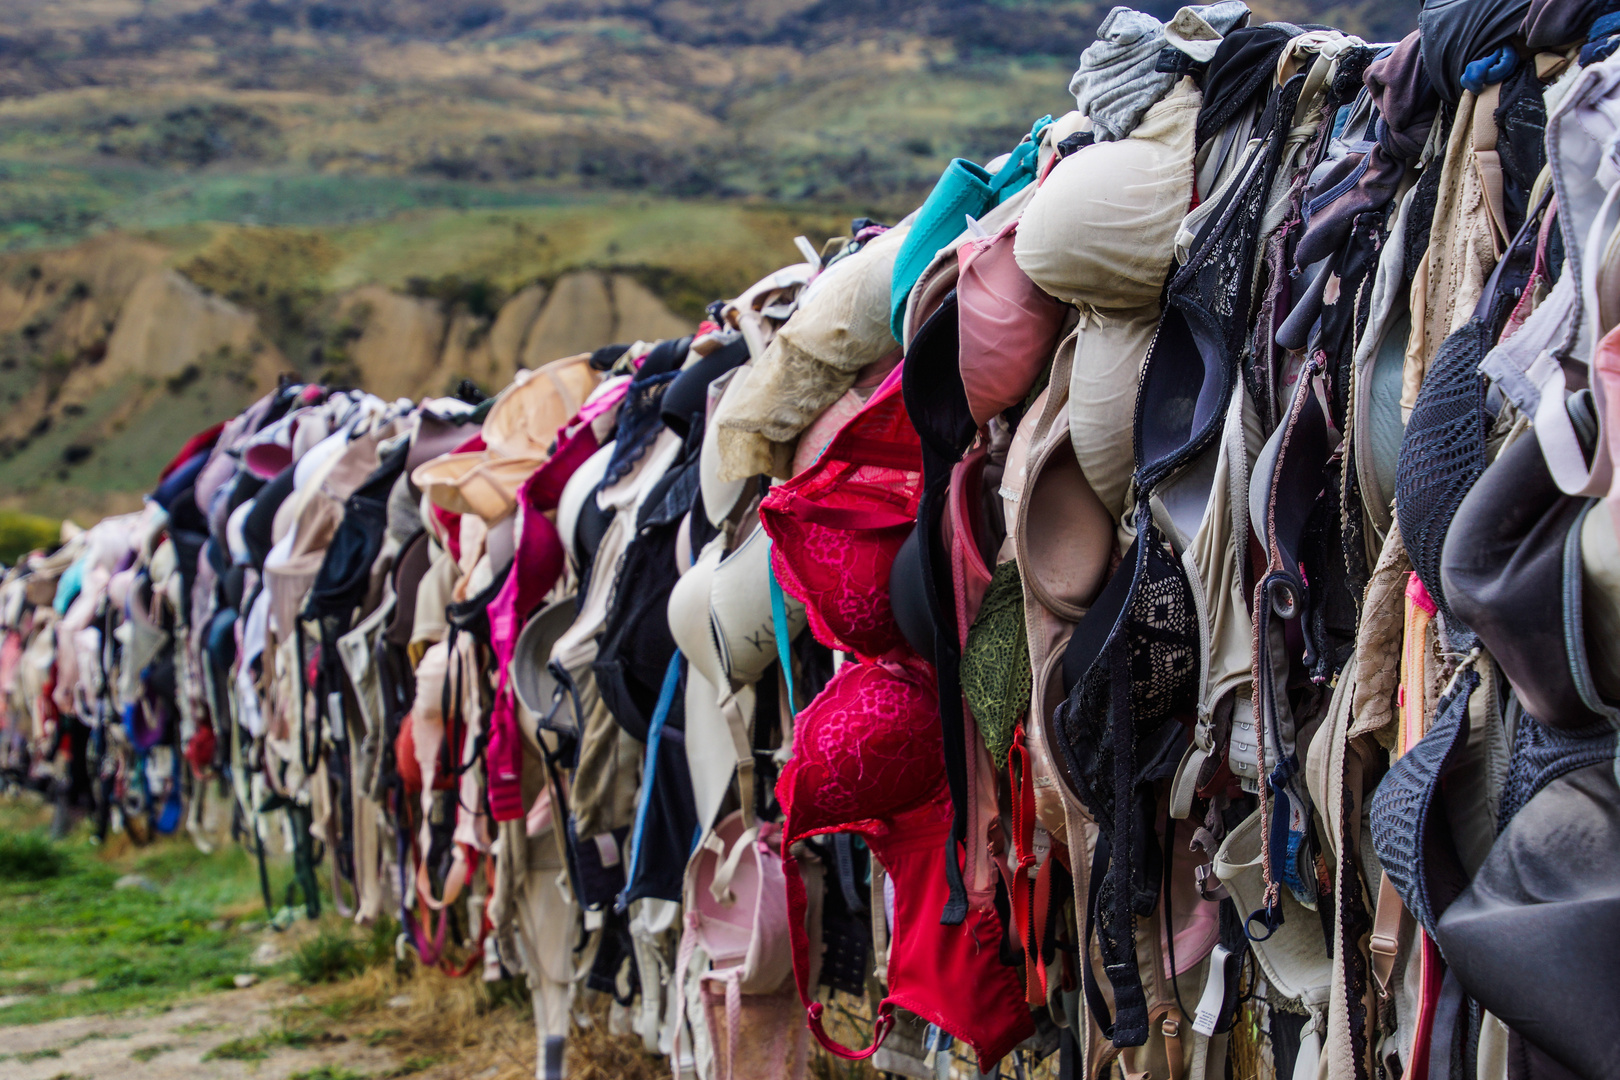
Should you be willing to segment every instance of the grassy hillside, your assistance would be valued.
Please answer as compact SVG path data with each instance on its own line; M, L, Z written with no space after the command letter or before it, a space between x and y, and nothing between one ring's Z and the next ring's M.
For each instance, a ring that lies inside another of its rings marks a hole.
M1097 0L126 0L0 0L0 407L0 507L89 518L131 507L184 435L244 405L285 372L399 394L442 393L466 377L493 391L516 369L610 341L677 334L697 322L706 304L797 258L791 238L839 235L854 215L895 219L914 206L953 155L985 160L1014 144L1035 117L1072 108L1067 79L1108 5ZM1414 24L1418 0L1255 0L1256 17L1327 21L1375 40L1397 38ZM1140 6L1166 18L1178 4L1153 0Z

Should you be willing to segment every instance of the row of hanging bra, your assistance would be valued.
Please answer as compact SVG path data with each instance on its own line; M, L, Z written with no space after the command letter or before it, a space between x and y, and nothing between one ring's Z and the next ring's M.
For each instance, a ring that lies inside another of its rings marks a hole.
M505 389L411 402L289 380L177 451L140 513L108 518L9 569L0 585L0 768L138 837L185 828L207 845L210 801L260 861L267 909L399 920L419 961L458 975L524 978L534 1001L541 1080L563 1077L572 1012L595 993L680 1077L804 1077L814 1053L861 1061L890 1076L1046 1074L1140 1080L1613 1077L1620 1069L1614 882L1620 856L1620 534L1609 392L1620 402L1620 17L1611 4L1455 0L1424 5L1417 33L1377 45L1326 27L1256 22L1240 1L1155 16L1115 7L1069 83L1077 105L986 165L955 159L920 207L894 225L863 219L710 311L689 338L613 345L517 373Z

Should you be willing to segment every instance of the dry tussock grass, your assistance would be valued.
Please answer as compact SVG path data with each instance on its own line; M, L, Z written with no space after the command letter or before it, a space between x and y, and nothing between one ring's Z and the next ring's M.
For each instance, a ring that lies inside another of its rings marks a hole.
M474 973L458 980L434 968L416 967L403 976L387 965L373 968L343 983L307 989L302 1001L288 1008L283 1019L290 1026L320 1022L336 1033L363 1039L368 1033L398 1029L385 1043L403 1062L431 1063L410 1075L432 1080L478 1076L482 1080L529 1080L534 1074L536 1036L530 999L520 980L491 986ZM590 1023L573 1027L569 1041L569 1075L572 1080L661 1080L669 1074L665 1060L645 1052L637 1036L613 1034L609 1024L609 1000L593 992L581 1009Z
M291 1027L319 1022L328 1030L360 1040L377 1031L398 1029L385 1042L400 1060L421 1066L409 1075L426 1080L530 1080L534 1074L536 1037L530 1000L520 980L486 985L475 973L456 980L436 969L417 966L404 976L384 964L342 983L307 989L299 1002L287 1009L282 1021ZM669 1075L666 1059L647 1053L637 1035L615 1033L610 1022L611 1003L607 996L588 991L574 1012L587 1022L575 1024L569 1036L568 1080L662 1080ZM872 1033L867 1003L839 997L828 1011L829 1031L849 1046L866 1045ZM808 1074L816 1080L877 1080L881 1075L867 1061L843 1061L812 1045ZM967 1055L960 1048L953 1063L952 1077L965 1078L977 1075ZM1024 1072L1032 1080L1056 1076L1055 1056ZM1016 1075L1011 1060L1003 1062L1002 1076ZM1247 1080L1270 1080L1250 1072Z

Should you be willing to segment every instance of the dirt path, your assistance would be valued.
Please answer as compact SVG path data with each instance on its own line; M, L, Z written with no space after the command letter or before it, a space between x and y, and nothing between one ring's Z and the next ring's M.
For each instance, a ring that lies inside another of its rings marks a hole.
M245 990L215 994L176 1005L165 1011L140 1011L118 1016L83 1016L31 1025L0 1027L0 1080L238 1080L279 1080L325 1065L341 1076L344 1069L370 1077L400 1073L402 1056L385 1044L371 1047L365 1037L335 1032L299 1048L267 1040L259 1051L266 1056L248 1061L206 1057L224 1043L278 1030L281 1024L272 1011L288 1004L287 987L271 983ZM408 1072L425 1080L460 1073L445 1064Z

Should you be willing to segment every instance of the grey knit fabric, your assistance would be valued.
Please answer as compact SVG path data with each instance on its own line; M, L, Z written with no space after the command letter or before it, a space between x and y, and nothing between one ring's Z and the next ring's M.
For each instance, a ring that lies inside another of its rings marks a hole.
M1165 24L1150 15L1120 5L1112 9L1099 28L1096 40L1081 54L1080 65L1068 86L1080 111L1091 118L1098 141L1115 141L1129 136L1152 105L1166 95L1180 76L1174 71L1158 71L1160 54L1170 45ZM1248 7L1239 0L1226 0L1215 4L1191 6L1182 10L1202 20L1221 35L1240 25L1248 15Z

